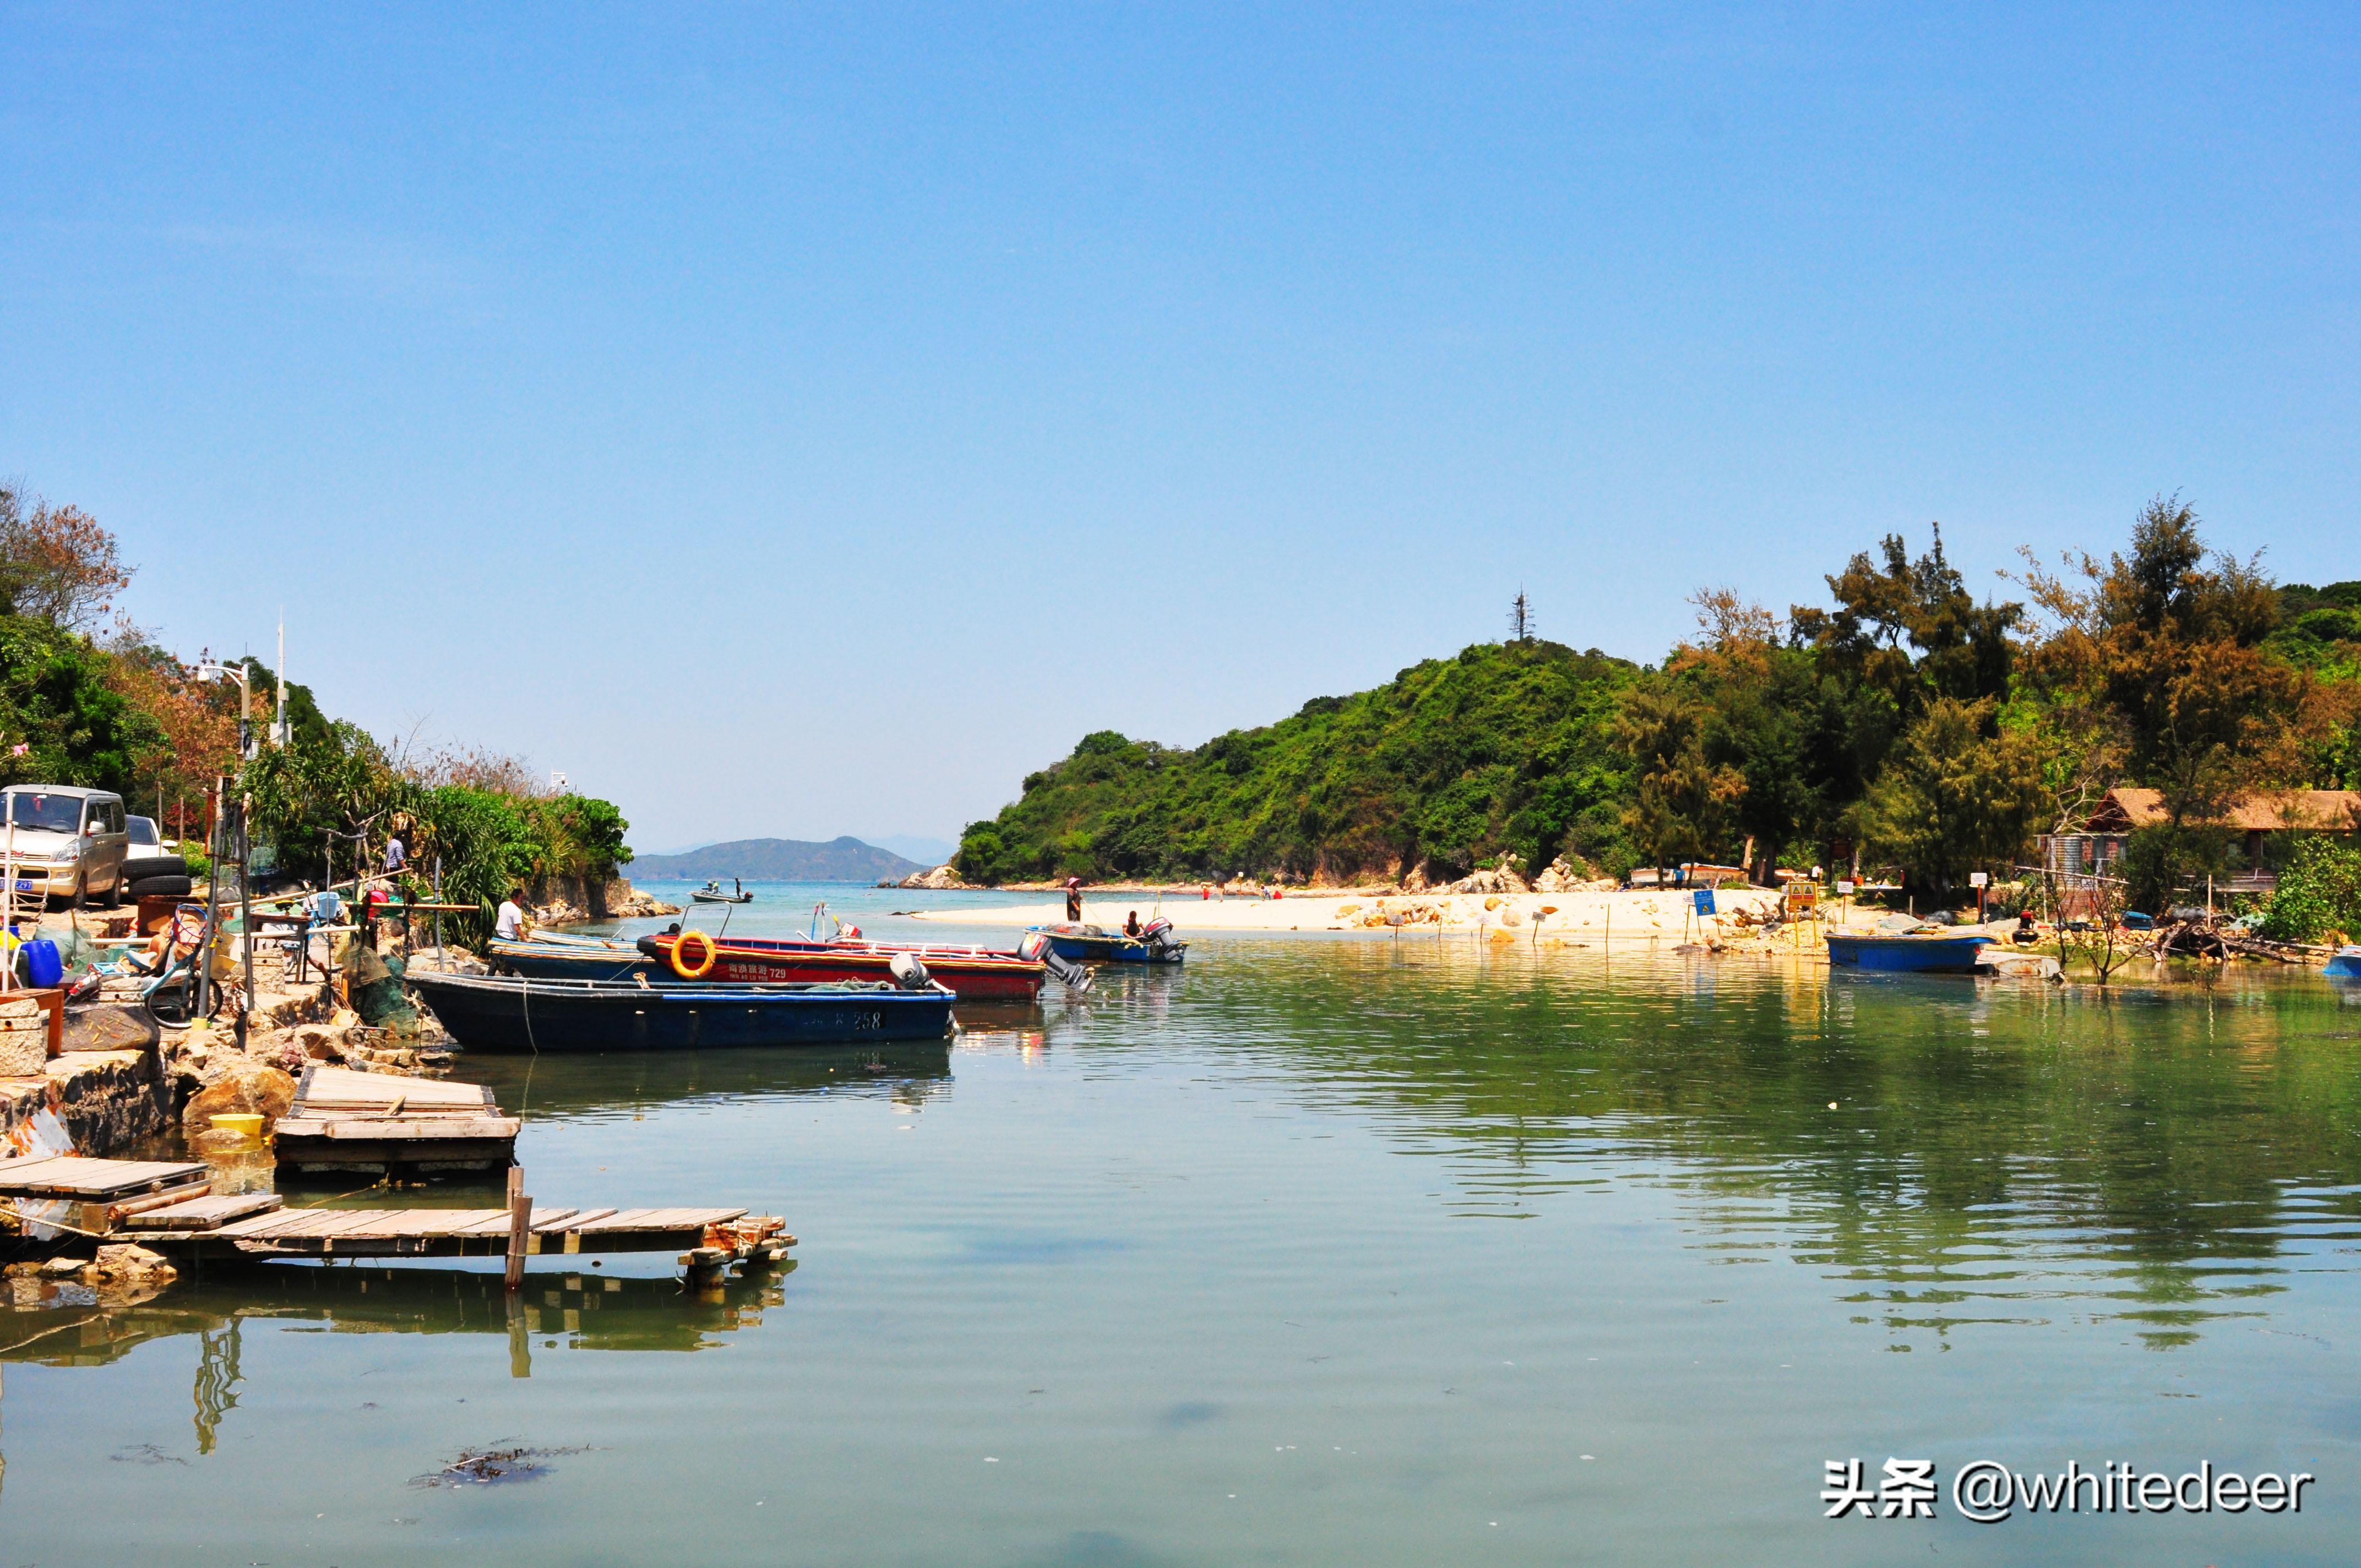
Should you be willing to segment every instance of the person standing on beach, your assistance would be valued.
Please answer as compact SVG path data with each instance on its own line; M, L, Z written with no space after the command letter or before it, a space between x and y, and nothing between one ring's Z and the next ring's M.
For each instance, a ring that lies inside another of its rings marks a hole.
M1069 922L1080 923L1082 919L1082 883L1080 877L1069 877L1066 885L1066 917Z

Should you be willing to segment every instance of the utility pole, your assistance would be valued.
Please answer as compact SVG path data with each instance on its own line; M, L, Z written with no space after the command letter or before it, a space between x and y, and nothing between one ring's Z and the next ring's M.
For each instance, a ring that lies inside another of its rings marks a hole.
M272 735L274 745L284 747L287 742L286 714L285 629L282 607L278 626L278 654L276 673L276 707Z

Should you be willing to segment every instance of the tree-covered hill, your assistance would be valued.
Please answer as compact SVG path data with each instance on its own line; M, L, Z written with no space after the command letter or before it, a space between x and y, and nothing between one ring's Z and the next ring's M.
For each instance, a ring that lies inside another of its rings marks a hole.
M969 881L996 883L1055 875L1188 878L1278 874L1324 881L1400 874L1423 862L1430 875L1457 874L1507 852L1543 862L1561 847L1600 857L1620 850L1627 764L1612 731L1620 695L1639 672L1631 663L1543 641L1477 646L1403 670L1384 686L1348 696L1316 698L1279 723L1221 735L1192 750L1172 749L1104 730L1085 737L1068 758L1026 779L1022 799L964 831L956 864Z
M2046 566L2030 557L2013 581L2026 602L1978 598L1935 536L1917 557L1894 534L1827 577L1828 603L1773 613L1729 587L1697 591L1698 632L1651 669L1543 642L1513 641L1415 665L1376 691L1309 702L1292 718L1177 751L1102 731L1025 784L1021 799L965 832L956 864L968 879L1250 876L1334 881L1457 874L1511 852L1535 866L1562 852L1609 871L1697 860L1743 862L1766 880L1775 867L1859 866L1900 872L1913 886L1954 889L1978 869L2007 877L2042 833L2078 828L2110 787L2128 783L2161 790L2169 824L2136 834L2121 868L2137 908L2159 907L2231 865L2223 812L2245 790L2361 787L2361 583L2273 585L2258 565L2206 547L2191 507L2159 496L2136 517L2126 551ZM2265 845L2266 867L2276 867L2294 847Z

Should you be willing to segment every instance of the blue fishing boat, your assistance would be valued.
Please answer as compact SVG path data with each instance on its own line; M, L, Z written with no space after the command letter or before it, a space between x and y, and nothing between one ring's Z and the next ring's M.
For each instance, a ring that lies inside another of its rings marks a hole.
M641 972L656 979L659 966L633 944L614 939L572 937L550 933L534 933L529 939L515 941L494 939L485 946L484 955L498 970L536 980L577 980L626 981Z
M2361 981L2361 946L2348 946L2340 948L2327 962L2324 972L2331 979Z
M413 970L404 977L462 1047L486 1052L568 1053L742 1047L937 1039L950 1032L952 992L936 982L910 990L891 983L764 984L620 982L465 974Z
M1994 938L1978 932L1969 935L1910 934L1886 935L1828 935L1827 940L1829 962L1834 966L1897 972L1974 972L1980 954Z
M1175 935L1170 921L1161 918L1149 922L1136 937L1121 931L1109 932L1093 924L1063 923L1028 927L1028 935L1041 938L1058 958L1078 962L1158 964L1177 964L1184 960L1188 944Z

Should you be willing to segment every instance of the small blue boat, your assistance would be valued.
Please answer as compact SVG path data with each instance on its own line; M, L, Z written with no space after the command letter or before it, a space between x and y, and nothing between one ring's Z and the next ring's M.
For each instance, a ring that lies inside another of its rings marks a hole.
M486 1052L567 1053L745 1047L939 1039L950 1033L952 992L936 982L916 990L873 982L743 985L699 982L654 984L464 974L412 970L404 978L463 1048Z
M624 981L642 972L655 978L659 966L630 942L537 933L530 940L511 941L494 938L484 948L485 957L500 970L536 980L578 980Z
M1184 960L1188 944L1174 934L1170 921L1159 918L1147 925L1137 938L1120 931L1109 932L1095 925L1069 923L1027 927L1029 934L1042 938L1059 958L1078 962L1158 964L1177 964Z
M2361 946L2349 946L2341 948L2328 959L2324 972L2329 978L2336 980L2361 980Z
M1897 972L1974 972L1979 955L1994 938L1980 933L1972 935L1829 935L1827 938L1829 962L1834 966Z

